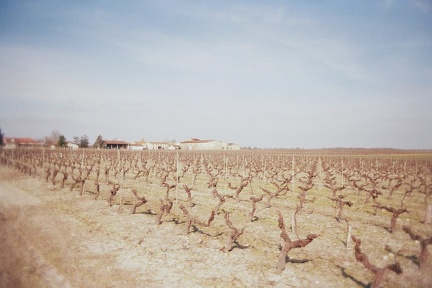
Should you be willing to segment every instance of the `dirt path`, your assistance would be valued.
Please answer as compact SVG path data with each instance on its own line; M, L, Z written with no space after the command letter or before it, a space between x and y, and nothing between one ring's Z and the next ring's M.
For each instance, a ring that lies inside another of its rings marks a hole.
M69 211L60 205L56 207L55 203L58 196L43 195L43 186L35 179L22 177L11 171L0 168L0 231L0 240L2 244L0 248L0 287L131 287L136 286L137 282L131 275L131 271L121 268L113 264L124 244L121 239L112 236L109 242L103 240L107 238L102 231L95 231L74 215L73 211ZM91 249L92 242L99 249ZM58 193L53 190L48 193Z

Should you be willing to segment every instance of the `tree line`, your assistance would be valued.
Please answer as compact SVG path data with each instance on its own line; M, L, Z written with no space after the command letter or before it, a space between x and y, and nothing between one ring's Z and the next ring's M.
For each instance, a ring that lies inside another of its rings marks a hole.
M84 134L85 135L79 136L73 136L71 143L75 144L80 148L90 148L90 142L88 136ZM52 143L56 145L58 147L67 147L69 141L67 140L65 136L59 133L59 135L54 138L53 139ZM106 146L101 135L99 135L91 147L94 148L105 148ZM57 131L53 131L53 133L55 132ZM57 141L54 140L57 139ZM45 143L47 142L46 140Z
M87 135L77 136L73 136L72 140L68 141L64 134L61 133L57 130L53 130L49 136L45 136L42 140L47 146L67 147L68 143L72 143L78 145L79 148L105 148L106 146L101 135L100 134L91 146L89 139ZM0 146L3 146L5 143L5 135L0 126Z

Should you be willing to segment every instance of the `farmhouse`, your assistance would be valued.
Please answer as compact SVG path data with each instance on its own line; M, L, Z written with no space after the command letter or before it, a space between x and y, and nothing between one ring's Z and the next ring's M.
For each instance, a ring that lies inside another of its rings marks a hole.
M144 145L139 143L135 143L133 142L129 144L129 148L127 149L137 151L143 150L146 150L147 148L147 147L144 143Z
M227 143L227 148L225 149L230 150L240 150L240 145L233 143Z
M19 148L39 148L43 147L43 143L37 141L37 140L30 138L19 138L13 137L15 138L9 137L5 137L4 140L4 144L5 144L4 148L8 149Z
M239 150L240 146L236 144L232 143L227 143L222 141L216 140L203 140L195 138L191 138L179 143L182 150Z
M125 141L113 140L104 140L102 141L106 144L106 148L109 149L128 149L130 144L129 143Z
M142 140L138 141L134 141L129 144L129 150L139 151L142 150L146 150L147 148L146 142L145 142L143 138Z
M168 149L171 145L171 143L167 142L148 142L146 143L147 149L152 150L164 149Z
M75 143L71 142L67 142L67 143L66 147L72 150L75 150L79 148L79 146Z
M170 142L145 142L144 140L132 142L121 141L117 140L103 140L103 141L106 145L107 150L108 149L126 149L138 151L139 150L148 150L169 149L176 149L176 146L174 145Z

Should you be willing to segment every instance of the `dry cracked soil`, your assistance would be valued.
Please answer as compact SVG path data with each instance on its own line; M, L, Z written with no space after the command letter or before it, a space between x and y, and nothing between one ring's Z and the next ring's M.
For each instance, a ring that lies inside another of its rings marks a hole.
M308 246L293 253L286 269L280 274L274 268L277 260L279 235L275 216L273 220L273 229L260 231L259 224L248 224L240 241L242 245L227 253L221 252L225 239L211 230L203 229L184 235L184 226L167 216L161 225L154 225L155 215L143 208L138 214L130 214L130 207L115 205L108 207L105 200L94 200L88 195L54 187L39 178L26 176L10 168L0 167L0 287L218 287L365 287L373 276L354 260L353 249L347 249L342 245L343 238L330 231L328 235L318 238ZM386 285L404 287L427 286L430 280L418 280L417 268L409 259L405 259L405 266L412 270L409 278L399 278L395 275L387 276ZM262 233L261 243L253 243L247 233ZM333 249L332 259L327 259L323 250ZM418 251L418 246L413 242L410 247ZM319 222L319 214L317 219L310 219L310 223ZM264 219L264 211L256 213ZM386 261L379 256L381 264ZM388 233L383 228L379 233ZM314 213L303 217L314 217ZM399 232L401 236L406 238L403 232ZM339 242L338 248L334 247Z

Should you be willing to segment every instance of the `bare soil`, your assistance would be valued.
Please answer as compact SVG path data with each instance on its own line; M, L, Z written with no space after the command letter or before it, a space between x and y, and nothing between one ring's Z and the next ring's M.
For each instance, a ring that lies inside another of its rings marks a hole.
M247 223L246 217L237 216L231 219L234 226L246 228L232 252L225 253L221 251L229 230L224 224L223 215L217 215L212 227L198 227L188 235L184 235L184 219L177 215L183 215L179 209L164 217L161 225L155 225L155 205L139 207L136 214L131 214L126 196L110 208L107 204L109 185L102 187L105 192L96 201L93 194L87 192L82 195L67 188L61 189L36 177L29 177L9 168L0 167L0 287L335 287L366 287L374 276L355 260L353 247L346 244L346 224L334 220L332 207L329 201L322 205L328 207L315 214L321 199L308 206L298 218L300 239L311 233L320 233L319 237L306 247L290 251L285 271L279 274L275 268L279 252L278 247L280 240L275 207L266 209L261 201L258 205L255 222ZM404 271L400 276L388 271L385 277L385 287L432 287L432 270L420 271L415 261L419 251L419 244L411 240L401 229L402 224L416 223L412 226L425 235L432 229L421 224L421 213L401 216L398 224L400 229L391 234L385 228L390 222L389 215L382 213L374 224L363 220L364 211L348 209L353 225L353 234L363 239L362 250L369 255L371 262L380 267L392 263L396 260L400 261ZM217 202L207 192L202 197L196 196L196 207L190 208L191 213L205 220ZM224 209L234 209L237 205L247 212L250 204L247 200L237 204L231 203ZM292 209L283 211L288 228ZM404 250L403 256L395 254L396 250ZM395 251L384 250L386 244Z

